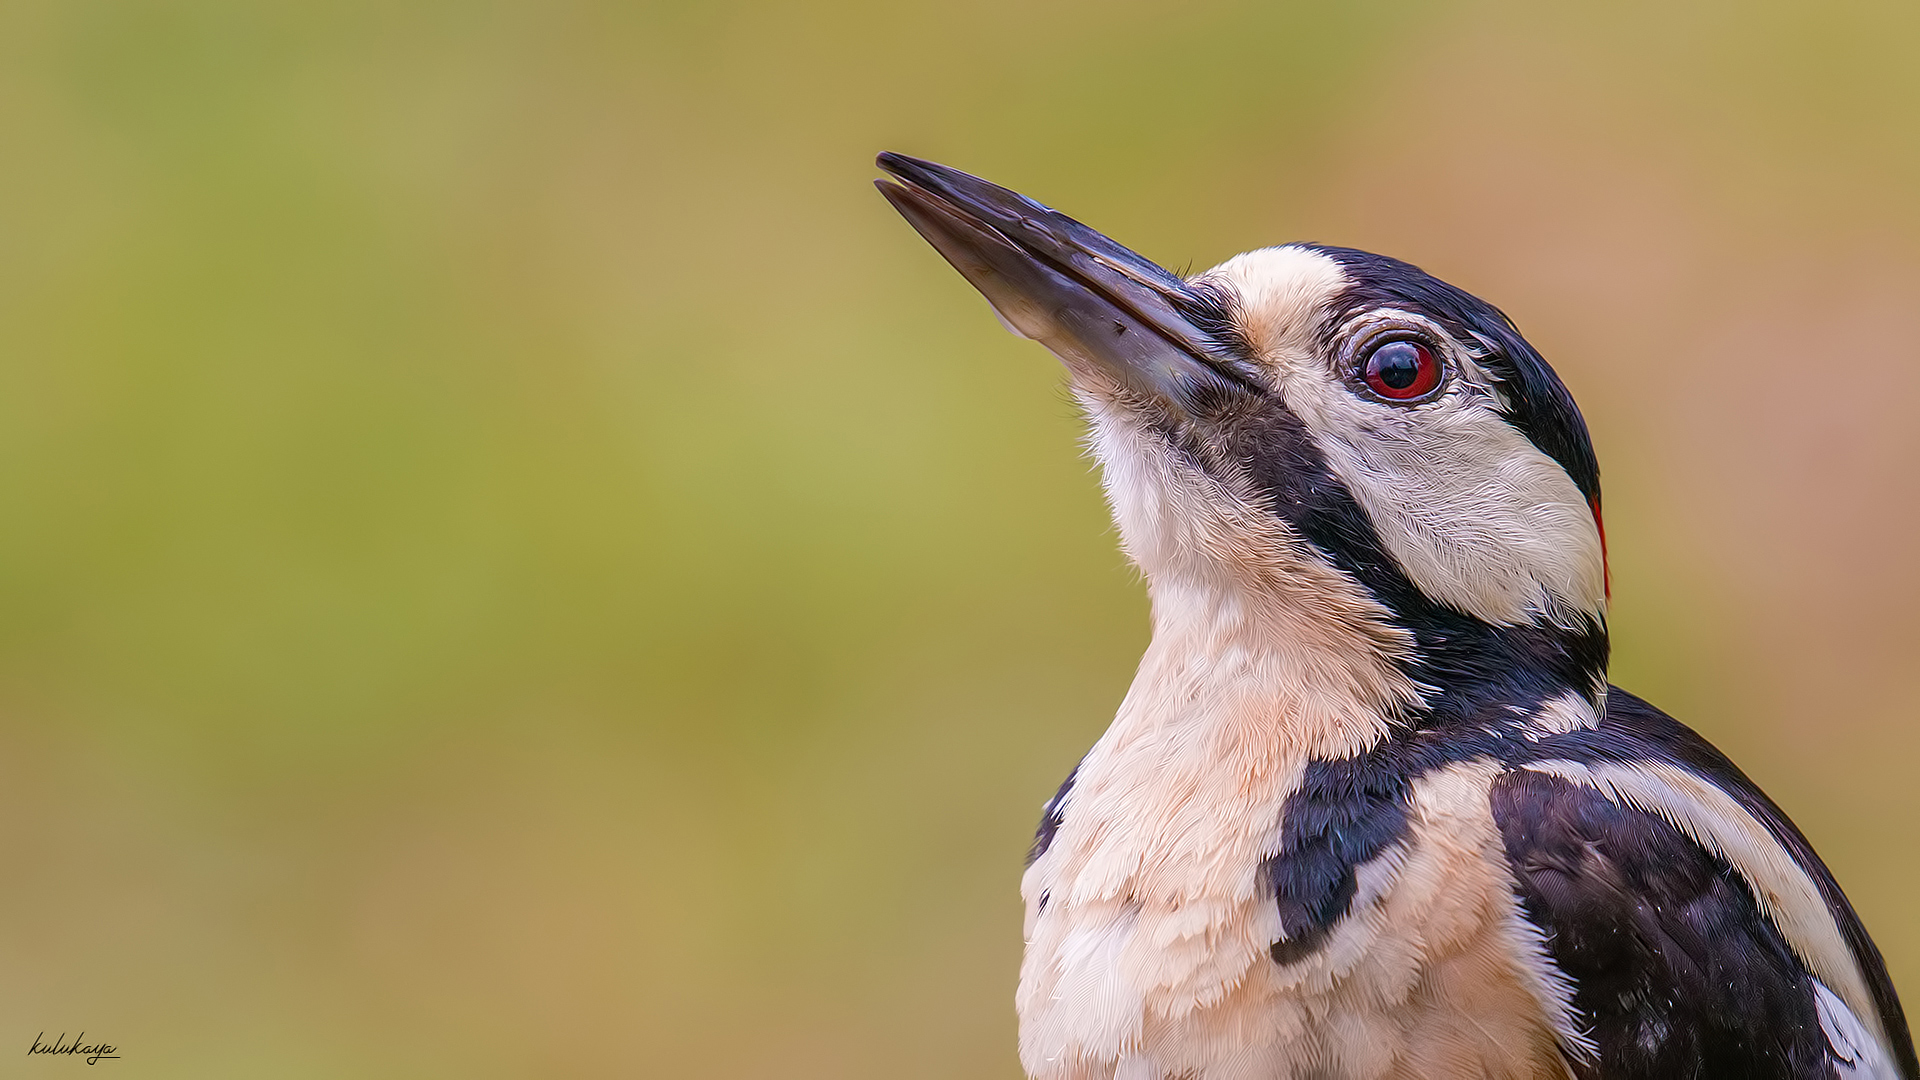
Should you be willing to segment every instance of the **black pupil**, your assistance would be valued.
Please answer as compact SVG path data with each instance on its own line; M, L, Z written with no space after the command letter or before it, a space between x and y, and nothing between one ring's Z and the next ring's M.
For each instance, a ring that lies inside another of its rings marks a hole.
M1396 390L1404 390L1414 385L1420 376L1420 348L1409 342L1394 342L1382 346L1374 355L1373 364L1375 376L1387 387Z

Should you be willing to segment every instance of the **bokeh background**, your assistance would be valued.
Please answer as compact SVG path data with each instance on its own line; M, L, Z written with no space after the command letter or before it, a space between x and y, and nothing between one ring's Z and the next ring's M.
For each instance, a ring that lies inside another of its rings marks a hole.
M1616 677L1715 738L1790 810L1834 865L1910 995L1920 993L1916 671L1920 470L1920 10L1908 3L1500 3L785 2L9 0L0 7L0 1057L15 1062L36 1033L82 1030L122 1046L121 1073L149 1077L1013 1077L1019 864L1042 801L1112 715L1146 635L1143 590L1118 554L1053 361L1012 336L868 186L877 149L931 155L1032 193L1177 268L1296 237L1363 246L1408 258L1506 307L1580 395L1602 451L1615 576Z

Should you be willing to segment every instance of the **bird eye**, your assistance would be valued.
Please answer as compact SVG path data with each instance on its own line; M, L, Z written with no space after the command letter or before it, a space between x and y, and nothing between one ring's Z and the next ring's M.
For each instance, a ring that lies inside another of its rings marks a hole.
M1417 341L1401 339L1384 342L1369 353L1364 363L1362 374L1367 387L1380 397L1393 401L1410 401L1427 395L1439 385L1441 373L1439 362L1430 348Z

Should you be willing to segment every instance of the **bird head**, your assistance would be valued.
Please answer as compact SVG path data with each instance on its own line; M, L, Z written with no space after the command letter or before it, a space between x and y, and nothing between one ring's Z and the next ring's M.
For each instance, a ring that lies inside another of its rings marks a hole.
M1091 443L1125 548L1149 579L1157 628L1199 606L1353 627L1355 638L1406 673L1415 711L1473 709L1563 686L1597 705L1605 689L1607 580L1597 466L1583 420L1562 382L1499 309L1402 261L1350 249L1300 243L1251 251L1184 279L1049 207L960 171L901 155L881 154L879 189L920 234L982 293L1008 327L1058 355L1091 422Z

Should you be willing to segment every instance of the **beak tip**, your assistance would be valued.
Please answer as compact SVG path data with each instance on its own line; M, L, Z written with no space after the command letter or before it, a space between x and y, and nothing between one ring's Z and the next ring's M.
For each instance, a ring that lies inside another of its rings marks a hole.
M891 151L882 151L876 155L874 162L876 167L892 176L899 176L901 171L911 159Z
M875 165L892 178L908 185L935 189L968 181L978 185L986 183L977 178L934 162L895 152L883 151L875 157Z
M1080 223L1025 196L954 168L892 152L881 152L874 161L886 175L874 181L878 190L921 236L986 298L997 314L1017 335L1040 341L1073 366L1087 365L1144 391L1184 401L1198 384L1225 384L1234 378L1215 361L1216 342L1210 330L1192 321L1192 288L1181 278Z

